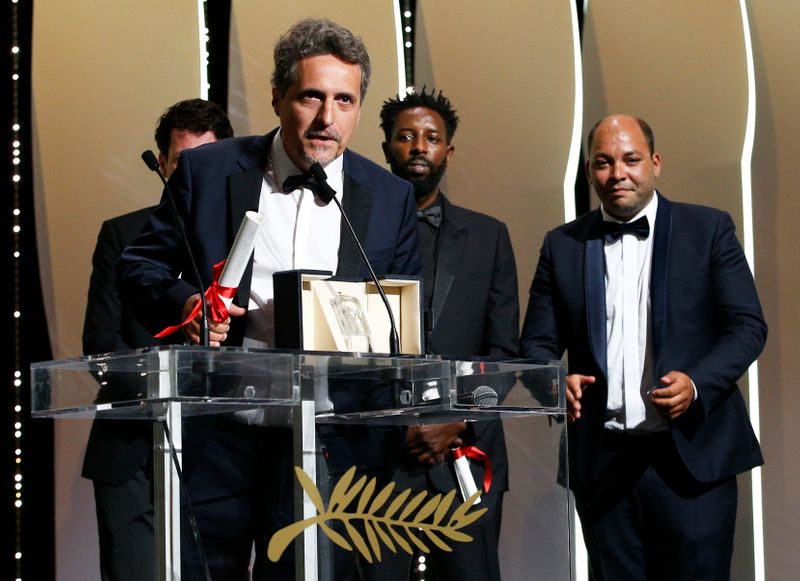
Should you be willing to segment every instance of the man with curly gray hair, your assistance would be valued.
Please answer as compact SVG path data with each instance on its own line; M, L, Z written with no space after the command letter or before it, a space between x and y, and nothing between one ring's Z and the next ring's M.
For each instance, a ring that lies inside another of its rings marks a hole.
M362 41L348 30L326 19L305 19L294 25L276 44L271 105L281 123L267 135L236 138L183 153L169 184L182 214L178 221L165 201L157 208L143 234L123 253L118 280L121 296L151 333L178 324L191 342L200 343L200 316L189 316L212 279L212 267L227 256L245 211L258 211L266 220L256 239L254 252L226 320L210 323L210 345L275 348L275 306L272 276L275 272L307 268L360 279L370 276L353 241L342 230L341 216L335 204L326 204L316 196L316 184L306 181L312 163L324 166L328 183L349 215L377 275L421 275L421 264L412 185L347 148L356 128L370 73L369 57ZM292 434L287 425L240 423L244 419L224 415L203 419L203 428L184 425L184 432L198 431L183 438L197 444L184 455L185 472L209 571L205 570L187 530L183 550L183 578L246 579L253 541L259 546L252 578L289 579L295 576L292 550L278 563L266 563L264 545L274 531L294 521L293 505ZM372 430L362 440L346 437L325 440L327 458L333 467L354 458L364 471L381 470L385 464L383 452L391 435ZM198 261L201 281L197 281L176 234L182 221Z
M359 120L361 106L367 89L371 68L369 57L362 41L348 30L326 19L304 19L279 38L274 51L275 70L272 76L272 105L281 122L280 136L287 155L298 169L305 171L316 161L324 167L343 154Z
M366 95L371 73L370 59L362 40L354 35L348 30L327 19L306 19L299 22L280 38L274 49L274 61L275 67L272 77L272 86L282 94L286 92L291 84L297 80L297 61L313 56L332 55L347 63L360 65L361 70L360 99L361 103Z

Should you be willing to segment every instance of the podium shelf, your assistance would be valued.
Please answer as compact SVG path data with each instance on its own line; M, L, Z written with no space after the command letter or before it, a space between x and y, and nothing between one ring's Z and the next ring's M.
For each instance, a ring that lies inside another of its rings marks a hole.
M405 424L492 420L533 415L565 415L564 368L561 362L538 363L525 360L462 360L445 358L352 353L185 346L149 348L32 364L32 417L45 417L127 419L161 419L171 403L179 403L182 416L213 414L277 407L295 407L313 401L317 422Z

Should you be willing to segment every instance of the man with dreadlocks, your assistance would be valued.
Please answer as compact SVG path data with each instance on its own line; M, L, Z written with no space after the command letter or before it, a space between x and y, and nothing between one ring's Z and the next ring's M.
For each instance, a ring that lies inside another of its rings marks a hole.
M481 356L512 357L517 355L519 308L515 259L506 225L491 217L452 204L440 189L440 183L454 152L452 141L459 119L449 99L440 92L423 90L385 101L381 113L381 126L385 134L384 153L393 173L411 182L414 187L423 260L424 299L427 352L466 358ZM454 453L487 459L469 461L472 475L479 488L483 488L480 505L489 511L465 531L475 539L469 543L453 543L453 553L432 548L432 568L439 580L500 580L498 553L502 498L508 486L508 468L502 424L498 421L486 422L415 426L408 430L404 465L394 477L400 489L409 488L446 493L458 487L453 468Z

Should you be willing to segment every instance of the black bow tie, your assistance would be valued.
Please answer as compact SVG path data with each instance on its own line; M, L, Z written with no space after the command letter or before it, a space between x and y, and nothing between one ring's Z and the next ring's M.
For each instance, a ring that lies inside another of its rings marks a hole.
M440 226L442 218L442 207L439 205L435 205L417 211L417 216L419 220L424 220L436 229Z
M283 181L282 188L285 193L288 193L298 189L305 188L311 189L313 190L316 186L313 176L309 173L303 173L289 176Z
M634 235L640 239L646 239L650 233L650 228L648 220L646 216L642 217L632 222L620 223L605 221L603 223L603 233L607 241L612 242L618 240L623 234L630 234Z

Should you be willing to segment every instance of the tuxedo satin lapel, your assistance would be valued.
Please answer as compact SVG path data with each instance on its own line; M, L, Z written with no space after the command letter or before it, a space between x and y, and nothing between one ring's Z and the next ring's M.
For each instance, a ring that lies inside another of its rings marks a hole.
M590 235L585 243L585 294L588 332L590 345L595 361L607 378L606 304L604 272L604 241L602 236L600 212L598 210L589 227Z
M661 342L666 316L668 265L669 250L672 233L672 204L659 194L659 201L657 210L652 255L650 288L651 304L651 335L654 361L658 361L661 350Z
M440 228L438 246L438 258L436 266L432 303L434 328L444 307L456 274L468 236L466 229L459 228L448 219L447 209L445 209L445 216Z
M362 245L366 244L373 201L373 192L345 173L344 178L343 207ZM336 274L340 276L358 276L362 269L362 259L343 218L341 224L337 271Z
M263 171L261 167L254 167L243 172L231 175L229 179L229 205L230 209L229 224L229 234L228 247L232 246L235 237L247 211L257 211L258 207L263 178ZM246 307L249 296L250 281L252 274L252 256L249 261L237 293L237 304Z

